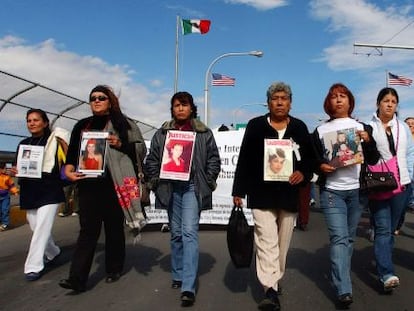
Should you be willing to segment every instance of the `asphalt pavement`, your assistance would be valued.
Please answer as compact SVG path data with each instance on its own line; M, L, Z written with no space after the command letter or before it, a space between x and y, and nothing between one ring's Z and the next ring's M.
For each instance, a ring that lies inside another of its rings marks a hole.
M24 279L23 268L31 234L29 226L24 224L0 233L0 310L38 310L47 311L100 310L182 310L179 290L171 289L169 239L169 233L160 232L161 224L149 225L143 233L141 242L134 247L131 239L127 239L127 255L123 277L117 282L110 284L105 283L103 235L101 236L97 249L86 292L76 295L58 286L59 280L67 277L71 259L79 229L79 222L77 217L56 218L53 234L56 242L62 249L62 254L54 265L46 269L42 278L34 282L28 282ZM282 310L296 311L309 310L335 310L335 295L329 280L329 259L328 236L323 217L319 209L315 208L311 210L309 231L295 231L288 256L286 273L282 281L283 292L280 298ZM249 269L236 269L231 262L226 245L226 234L224 226L204 226L200 229L200 259L198 288L195 305L186 309L193 310L235 310L239 311L256 310L263 294L255 275L254 261ZM396 237L394 256L396 272L401 280L401 286L388 295L383 294L376 276L372 244L367 237L368 218L366 213L361 219L353 259L353 269L352 273L354 302L349 310L396 311L414 310L414 262L414 214L408 213L402 234Z

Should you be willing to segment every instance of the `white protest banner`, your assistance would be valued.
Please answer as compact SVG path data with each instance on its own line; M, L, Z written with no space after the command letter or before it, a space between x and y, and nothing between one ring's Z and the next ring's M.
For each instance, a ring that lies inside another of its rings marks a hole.
M203 224L228 224L228 220L233 206L231 193L232 189L234 174L237 162L241 142L244 134L244 130L238 130L236 131L232 131L214 132L214 135L221 159L221 171L217 180L217 187L213 194L213 199L212 210L203 211L201 214L200 223ZM168 223L168 217L166 211L162 210L155 210L154 204L155 200L153 193L151 193L151 200L152 206L146 210L149 219L149 223ZM249 224L253 224L252 217L250 209L245 208L244 211ZM243 206L247 206L245 202Z

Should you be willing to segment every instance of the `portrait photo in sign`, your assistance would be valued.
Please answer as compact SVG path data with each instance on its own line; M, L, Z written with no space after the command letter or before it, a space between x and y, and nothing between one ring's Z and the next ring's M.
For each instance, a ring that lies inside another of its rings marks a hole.
M107 144L106 139L108 136L108 132L88 132L84 131L82 135L79 158L79 172L87 174L101 174L104 172L105 162L105 156Z
M290 176L293 172L293 144L291 140L285 139L265 139L264 148L264 181L288 181Z
M41 178L42 169L44 152L44 146L26 145L20 145L19 147L16 166L18 171L17 177Z
M363 162L363 156L361 142L359 136L356 132L356 128L349 128L335 131L323 134L322 143L325 149L325 157L329 162L330 165L337 168L351 165L361 163Z
M178 180L189 180L192 159L193 149L196 133L184 131L168 131L164 147L161 168L160 178Z

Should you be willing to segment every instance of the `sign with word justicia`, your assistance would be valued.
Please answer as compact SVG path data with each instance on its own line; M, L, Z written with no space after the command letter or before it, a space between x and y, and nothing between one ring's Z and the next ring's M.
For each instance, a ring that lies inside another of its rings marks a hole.
M233 206L233 200L231 195L233 180L239 153L240 147L244 133L244 129L242 130L218 132L214 132L214 135L221 159L221 171L217 180L217 187L213 194L213 199L212 210L202 211L200 218L200 224L228 224L228 220ZM149 219L149 223L168 223L168 217L165 210L156 210L154 206L155 199L153 193L151 193L151 206L147 208L146 212ZM249 224L253 225L252 217L250 209L245 208L244 211ZM243 206L247 206L245 202Z

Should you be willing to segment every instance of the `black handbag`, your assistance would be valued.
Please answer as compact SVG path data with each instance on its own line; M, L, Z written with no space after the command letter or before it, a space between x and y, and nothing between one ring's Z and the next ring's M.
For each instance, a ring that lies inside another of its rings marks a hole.
M383 163L387 169L386 170L374 172L369 169L368 165L364 165L365 169L362 173L360 184L360 190L366 193L372 194L370 193L387 192L392 191L398 188L398 184L393 172L391 172L385 162Z
M243 211L241 207L234 206L232 210L227 228L227 240L228 250L232 261L236 268L245 268L250 266L252 260L254 239L254 228L248 224Z

